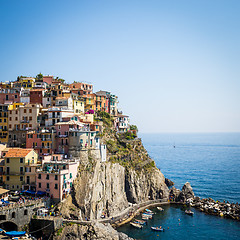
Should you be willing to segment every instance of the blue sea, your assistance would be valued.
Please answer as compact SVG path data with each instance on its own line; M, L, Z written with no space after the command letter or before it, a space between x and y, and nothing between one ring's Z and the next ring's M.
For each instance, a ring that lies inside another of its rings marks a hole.
M155 161L157 166L167 178L171 179L175 183L175 187L181 189L185 182L189 181L193 188L194 194L203 198L211 197L216 200L225 200L231 202L240 202L240 133L220 133L198 134L184 134L140 134L144 145L150 155ZM141 230L134 229L131 225L127 224L119 228L118 230L126 233L130 236L137 239L219 239L240 239L240 222L235 221L214 216L207 215L194 209L194 217L186 215L181 207L175 206L165 206L165 212L156 214L152 220L150 220L148 225ZM161 226L165 227L166 231L161 233L151 231L150 226Z

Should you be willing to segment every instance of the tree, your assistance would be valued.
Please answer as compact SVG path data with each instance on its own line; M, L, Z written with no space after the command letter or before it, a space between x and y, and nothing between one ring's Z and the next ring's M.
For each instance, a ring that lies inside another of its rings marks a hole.
M39 73L36 77L37 80L43 80L43 74Z
M136 130L134 131L138 132L138 129L136 125L130 125L130 130Z

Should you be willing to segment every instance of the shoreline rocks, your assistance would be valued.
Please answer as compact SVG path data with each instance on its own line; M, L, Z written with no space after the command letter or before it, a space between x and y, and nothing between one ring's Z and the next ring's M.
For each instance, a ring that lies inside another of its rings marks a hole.
M240 221L240 205L237 203L233 203L216 201L211 198L207 198L203 199L197 196L195 196L191 186L188 182L183 185L181 192L180 190L173 187L169 190L169 196L170 201L173 201L177 203L183 203L188 204L188 205L197 209L202 212L213 215L232 219Z
M229 218L235 220L240 220L240 205L237 203L233 203L216 201L210 198L204 199L203 199L197 198L199 199L194 199L194 201L189 205L205 213L222 217Z

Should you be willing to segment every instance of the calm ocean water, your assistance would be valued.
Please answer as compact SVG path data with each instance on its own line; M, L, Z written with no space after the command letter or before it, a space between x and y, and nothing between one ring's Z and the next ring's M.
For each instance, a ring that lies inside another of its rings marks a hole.
M185 182L189 181L193 188L195 194L203 198L210 197L216 200L227 200L231 202L240 202L240 133L212 133L210 134L140 134L143 143L149 154L155 161L157 166L165 176L175 182L175 187L181 188ZM134 229L128 224L120 228L119 230L127 233L128 235L138 239L234 239L240 239L240 223L232 220L222 219L218 217L207 215L196 210L194 217L187 216L180 207L170 207L166 206L164 213L160 213L155 216L143 230L138 230ZM168 229L162 233L158 233L151 231L150 226L157 225L161 225Z

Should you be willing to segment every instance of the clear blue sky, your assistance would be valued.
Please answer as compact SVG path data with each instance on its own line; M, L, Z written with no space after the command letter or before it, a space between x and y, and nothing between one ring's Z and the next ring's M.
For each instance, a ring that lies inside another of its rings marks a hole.
M93 83L95 91L100 90L108 90L118 95L121 109L131 117L131 123L137 124L141 132L240 132L240 1L224 0L203 0L199 1L175 0L168 1L138 0L108 1L104 0L68 1L52 0L30 1L18 0L14 1L0 0L0 81L15 80L18 75L36 76L39 72L61 77L69 81L85 81Z

